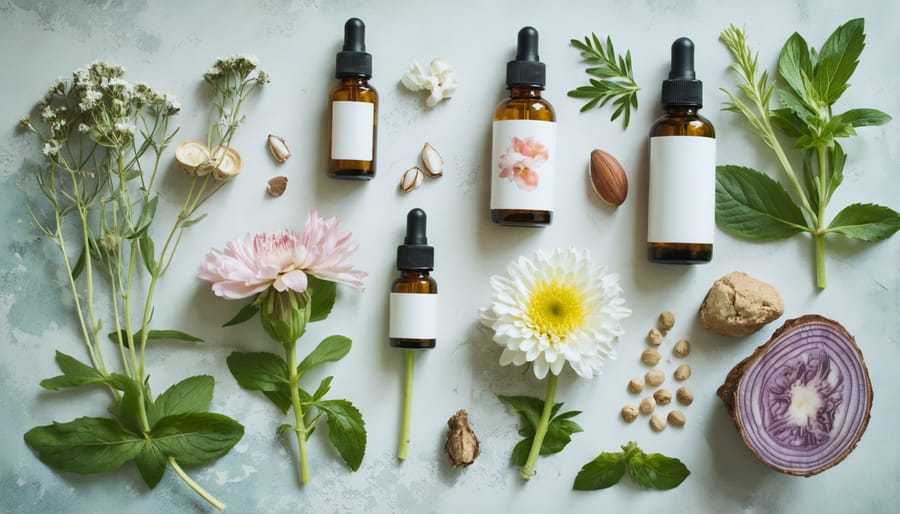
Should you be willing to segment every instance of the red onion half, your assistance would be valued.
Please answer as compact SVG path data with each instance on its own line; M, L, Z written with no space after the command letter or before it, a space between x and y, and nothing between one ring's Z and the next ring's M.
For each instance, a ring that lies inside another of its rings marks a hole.
M812 476L828 469L842 461L856 446L868 424L873 393L864 359L852 336L838 323L816 314L786 321L772 336L770 340L733 368L718 391L746 445L760 461L778 471L796 476Z

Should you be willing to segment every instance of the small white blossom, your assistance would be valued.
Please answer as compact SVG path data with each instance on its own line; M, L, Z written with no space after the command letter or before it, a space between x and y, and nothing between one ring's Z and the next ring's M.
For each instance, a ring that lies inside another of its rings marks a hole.
M41 117L43 121L48 121L52 119L56 118L56 111L48 105L43 109L41 113Z
M83 111L88 111L94 108L99 100L102 99L102 93L98 91L88 88L83 92L82 96L82 100L78 107Z
M59 145L58 141L52 139L46 142L42 150L45 156L51 157L59 153Z
M90 129L90 128L87 124L83 123L79 123L77 127L78 132L83 133L87 133Z
M131 122L127 121L117 121L114 126L116 131L123 135L133 136L135 131L135 124Z

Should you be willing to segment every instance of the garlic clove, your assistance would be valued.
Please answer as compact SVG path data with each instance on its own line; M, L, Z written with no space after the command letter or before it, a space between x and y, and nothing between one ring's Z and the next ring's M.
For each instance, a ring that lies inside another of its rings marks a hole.
M178 165L189 174L204 175L209 173L210 169L207 165L211 157L211 153L207 146L201 143L194 141L186 141L179 144L175 151L175 158Z
M609 205L616 207L624 203L627 196L628 188L627 176L623 167L612 155L604 151L596 149L591 152L589 174L592 187L601 200Z
M405 171L402 176L399 187L403 191L408 193L418 188L424 180L424 174L420 168L416 167L412 167Z
M421 155L426 171L430 177L435 178L441 177L443 174L444 161L438 152L430 144L426 142L423 148Z
M230 147L226 148L220 145L213 150L211 160L213 167L212 173L217 180L227 181L239 174L242 168L242 159L239 153L234 149Z
M282 163L289 159L292 154L287 146L283 137L277 136L269 133L268 138L268 146L271 153L277 162Z

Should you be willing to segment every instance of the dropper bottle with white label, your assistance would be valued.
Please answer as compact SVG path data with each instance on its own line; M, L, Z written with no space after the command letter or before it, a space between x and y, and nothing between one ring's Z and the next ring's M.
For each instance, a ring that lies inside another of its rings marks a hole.
M328 176L335 178L357 180L370 180L375 176L378 97L377 91L368 82L372 75L372 55L365 52L365 24L358 18L350 18L345 25L343 49L336 56L336 77L341 82L332 89L330 97L330 117L331 129Z
M391 346L405 349L404 401L398 457L401 461L406 459L409 439L409 431L412 402L412 390L415 349L431 349L436 346L438 313L438 284L430 274L434 266L434 248L428 245L426 230L427 215L422 209L414 208L407 215L406 234L403 245L399 246L397 252L397 267L402 274L393 284L390 295L389 336Z
M694 64L694 45L690 39L683 37L676 40L671 47L671 69L668 79L663 82L661 97L664 115L655 122L650 132L650 162L647 255L651 262L690 264L709 262L712 258L715 226L715 178L716 156L715 131L713 125L698 113L702 105L702 82L696 79Z

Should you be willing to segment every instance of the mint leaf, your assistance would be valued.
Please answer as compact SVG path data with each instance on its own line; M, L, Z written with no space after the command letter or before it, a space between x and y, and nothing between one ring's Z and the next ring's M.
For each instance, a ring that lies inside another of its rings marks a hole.
M254 317L259 311L259 306L255 298L252 302L246 305L229 321L222 325L224 327L232 326L240 324Z
M567 419L554 418L550 422L545 436L541 446L540 455L547 455L557 453L563 450L568 443L571 442L571 435L580 432L584 430L576 423Z
M803 96L807 90L806 85L807 80L812 77L813 71L813 66L810 57L810 51L807 42L800 34L795 32L786 42L781 51L778 62L778 70L780 75L788 84L798 96Z
M150 434L152 444L164 455L174 457L180 464L200 464L212 461L226 454L243 436L244 428L240 423L224 415L205 412L195 412L162 417L153 428Z
M56 355L56 361L63 375L58 376L46 379L40 382L41 387L50 390L58 390L62 388L76 387L83 385L98 383L104 383L106 380L104 376L93 367L83 363L75 358L61 352L57 350Z
M808 136L810 132L808 125L792 110L788 108L784 108L774 110L770 112L770 121L787 136L793 138L799 138L803 136Z
M629 472L634 480L643 487L652 489L663 490L673 489L682 483L690 473L686 466L679 460L657 453L647 455L638 450L630 455L627 464Z
M142 478L148 486L152 489L160 482L164 475L167 465L166 457L158 446L149 443L144 445L141 451L134 459Z
M527 435L533 435L535 429L539 423L544 404L543 400L537 398L525 396L510 396L498 395L499 399L519 414L523 422L520 429L520 435L526 435L521 430L527 427L531 429ZM562 402L554 405L551 415L558 411L562 404Z
M519 414L521 419L518 432L523 438L514 447L511 457L511 464L517 466L523 466L527 459L544 406L544 401L537 398L524 396L506 396L498 395L499 399ZM554 403L551 409L551 418L548 424L547 432L541 444L540 455L550 455L560 452L571 440L571 435L584 430L577 424L569 419L581 413L581 411L570 411L556 415L564 403Z
M25 443L34 450L42 462L57 470L83 474L97 473L115 470L127 461L132 459L141 451L144 441L142 437L126 431L119 423L111 419L83 417L64 423L60 423L32 428L24 435Z
M298 366L296 374L301 375L310 369L323 363L337 361L344 357L350 351L352 343L350 339L344 336L334 335L326 338L311 352L301 362Z
M344 461L352 471L357 471L361 464L365 453L366 441L365 423L360 412L348 400L325 400L316 403L316 407L325 412L327 416L327 423L329 431L329 439Z
M839 115L833 116L844 122L854 127L879 126L888 123L892 118L887 114L877 109L861 108L859 109L851 109Z
M750 168L731 165L717 166L716 175L716 221L724 229L736 235L753 239L772 240L785 238L807 229L806 222L800 209L793 202L779 182L766 175Z
M201 375L188 378L172 386L158 397L148 410L148 416L151 427L161 418L173 415L208 411L212 401L214 388L214 380L212 376L206 375Z
M835 30L825 42L819 52L812 79L813 85L824 107L835 103L849 86L848 82L856 68L865 45L864 21L861 17L849 21Z
M314 322L324 320L331 312L335 303L336 297L336 283L318 278L307 273L308 287L311 292L311 304L309 321Z
M611 453L603 452L597 457L583 466L576 477L573 486L573 490L595 490L608 488L618 483L624 475L626 470L626 465L625 454L621 452Z
M862 204L858 203L847 206L836 215L827 229L827 232L835 232L850 238L866 241L878 241L888 238L900 229L900 214L890 208L875 204Z
M264 391L278 391L289 383L287 364L282 358L277 355L266 352L232 352L226 359L227 366L240 386L246 389Z
M282 413L286 414L291 407L291 398L289 385L285 384L282 388L276 391L262 391L265 396L277 406Z
M118 404L118 408L115 412L122 426L137 434L142 434L143 428L140 419L140 412L142 411L144 399L142 386L133 379L124 375L116 375L117 380L114 386L119 389L124 393Z

